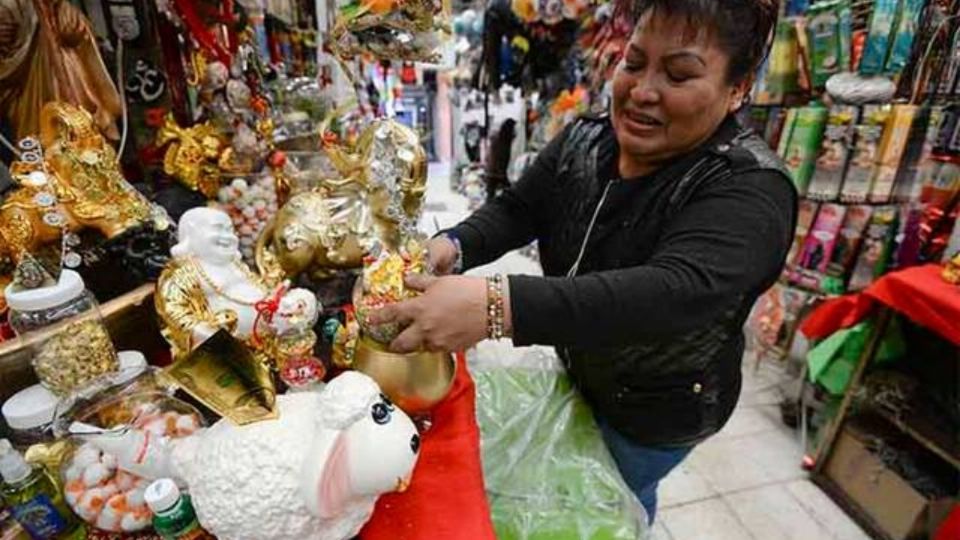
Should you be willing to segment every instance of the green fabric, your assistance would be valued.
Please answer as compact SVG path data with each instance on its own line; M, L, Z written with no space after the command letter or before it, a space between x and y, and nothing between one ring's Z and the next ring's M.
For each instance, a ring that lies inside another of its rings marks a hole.
M642 538L647 528L642 508L624 484L604 444L589 408L574 390L565 374L553 371L509 368L474 371L477 393L477 415L481 432L484 476L498 540L631 540Z
M837 331L809 351L807 356L809 381L818 383L833 395L842 395L846 389L857 363L873 331L873 323L864 322L850 328ZM876 365L888 364L897 360L905 354L906 347L898 320L894 318L891 322L872 361Z

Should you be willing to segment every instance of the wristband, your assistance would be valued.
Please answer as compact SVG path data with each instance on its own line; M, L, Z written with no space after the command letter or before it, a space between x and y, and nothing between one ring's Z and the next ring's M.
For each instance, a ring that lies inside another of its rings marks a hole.
M456 251L456 258L453 266L451 270L451 274L461 274L463 271L463 254L461 242L452 232L442 232L439 236L445 237L454 244Z

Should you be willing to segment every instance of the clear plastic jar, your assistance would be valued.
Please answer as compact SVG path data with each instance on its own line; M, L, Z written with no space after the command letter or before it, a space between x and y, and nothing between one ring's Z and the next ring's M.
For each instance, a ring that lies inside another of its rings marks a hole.
M79 274L70 270L63 270L56 285L33 289L15 290L10 285L6 291L10 325L26 347L31 349L33 367L41 383L56 395L62 396L104 374L116 371L119 366L118 359L95 298L87 291Z

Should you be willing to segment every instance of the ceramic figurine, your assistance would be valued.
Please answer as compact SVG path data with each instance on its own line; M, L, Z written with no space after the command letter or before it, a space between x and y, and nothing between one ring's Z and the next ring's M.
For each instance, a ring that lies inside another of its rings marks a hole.
M193 208L181 217L178 230L178 243L172 250L173 259L161 275L157 285L156 304L163 326L164 334L173 347L176 358L184 355L221 329L225 329L247 345L265 361L273 361L281 372L285 362L311 356L316 337L311 329L316 319L319 307L314 294L302 289L288 289L287 283L261 277L250 270L241 260L238 241L230 217L222 211L210 208Z
M320 392L302 392L278 396L279 418L239 426L226 419L185 439L150 441L133 430L80 436L97 447L118 456L119 467L135 473L171 477L188 488L201 525L221 540L345 540L354 537L370 517L377 499L383 493L406 490L419 454L420 438L411 419L384 397L374 380L360 373L347 372L330 381Z
M405 239L413 236L426 187L426 156L417 136L412 130L392 120L380 120L370 125L361 134L353 151L332 145L327 148L327 153L341 177L324 179L316 189L295 195L283 206L261 235L257 247L257 263L262 273L279 271L291 278L308 271L314 279L329 278L338 271L361 268L364 258L378 245L386 251L398 252Z

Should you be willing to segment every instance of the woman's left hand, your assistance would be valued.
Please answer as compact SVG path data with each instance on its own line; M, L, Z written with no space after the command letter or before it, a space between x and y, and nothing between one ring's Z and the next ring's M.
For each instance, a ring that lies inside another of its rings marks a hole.
M396 322L405 328L389 346L392 351L400 353L412 352L422 349L447 352L463 350L472 346L487 337L487 298L486 279L477 277L457 276L436 277L412 273L405 278L405 286L423 293L418 297L384 307L370 314L370 323L377 324Z

